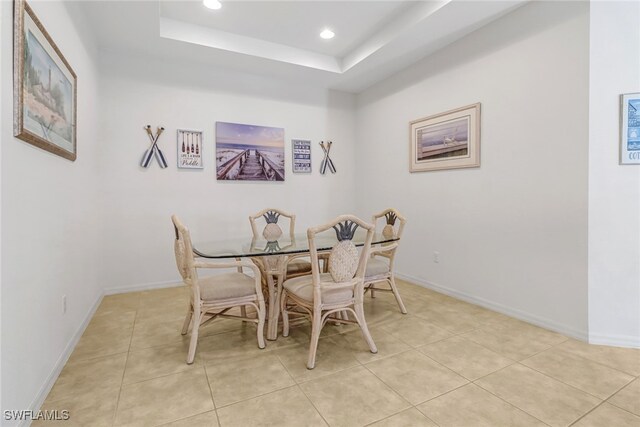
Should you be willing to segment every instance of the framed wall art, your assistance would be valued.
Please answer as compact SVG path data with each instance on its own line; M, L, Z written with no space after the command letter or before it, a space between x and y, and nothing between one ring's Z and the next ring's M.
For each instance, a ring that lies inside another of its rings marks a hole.
M312 170L311 165L311 140L301 140L293 139L292 142L292 157L293 162L292 169L293 173L311 173Z
M471 105L452 110L410 122L410 172L430 171L437 170L476 167L480 167L480 103Z
M218 180L257 181L284 181L285 177L284 158L284 129L280 128L222 122L216 122L216 167Z
M627 165L635 164L636 165L640 164L640 93L633 93L631 94L625 94L621 95L621 135L620 158L620 164Z
M177 164L178 168L197 169L203 169L203 157L202 153L203 147L203 131L178 129L177 132Z
M77 76L29 5L23 0L16 0L14 16L14 136L40 148L73 161L76 159L77 145L76 137L77 85Z

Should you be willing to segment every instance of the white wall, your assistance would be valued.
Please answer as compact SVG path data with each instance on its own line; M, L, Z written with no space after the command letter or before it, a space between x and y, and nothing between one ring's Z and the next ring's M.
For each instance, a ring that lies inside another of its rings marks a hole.
M640 2L592 2L590 12L590 85L589 176L589 341L596 343L640 346L640 165L619 166L620 94L640 91Z
M0 136L4 135L4 119L3 112L4 102L2 102L4 90L4 85L0 83ZM2 288L1 284L2 270L2 245L0 245L0 333L2 330ZM0 339L0 409L5 408L2 404L2 345ZM5 34L3 33L5 8L0 5L0 34ZM2 64L2 60L0 57L0 82L4 81L5 77L4 73L6 68ZM0 149L0 200L2 200L1 196L2 192L1 184L2 180L2 153ZM0 208L0 243L2 238L2 211ZM0 137L0 141L4 139Z
M409 218L397 271L408 278L574 336L587 338L587 214L589 21L588 4L581 2L532 2L357 96L358 151L367 155L358 159L358 211L362 216L389 206L396 207ZM408 169L409 121L476 102L482 102L481 168L409 174ZM433 252L440 251L440 264L432 262Z
M78 25L81 21L73 17L73 9L55 1L29 2L78 75L78 160L72 162L39 149L12 137L12 95L12 80L13 2L1 1L1 46L2 96L1 162L2 222L2 409L37 409L52 379L57 375L55 371L73 339L101 292L96 273L100 247L96 205L97 175L96 170L98 163L96 134L98 117L96 103L98 99L94 50L86 29ZM68 312L62 315L62 294L68 296Z
M194 64L186 65L104 54L102 58L103 81L101 89L103 118L100 131L101 197L100 211L104 218L101 284L110 291L133 288L178 281L171 241L174 237L170 216L176 212L190 228L195 242L250 234L249 215L267 207L275 207L297 213L297 230L303 232L308 226L322 223L339 214L352 212L354 208L355 161L354 100L352 95L301 87L280 81L218 70L210 66ZM215 121L224 121L285 128L286 179L285 183L243 182L217 182L215 175ZM204 170L180 170L176 168L176 132L178 128L204 130ZM166 127L158 143L171 166L163 171L154 162L148 170L139 167L139 160L150 142L142 127L147 124ZM312 140L313 174L292 174L291 169L291 138ZM331 153L339 173L322 176L316 172L323 155L317 142L328 139L334 141Z

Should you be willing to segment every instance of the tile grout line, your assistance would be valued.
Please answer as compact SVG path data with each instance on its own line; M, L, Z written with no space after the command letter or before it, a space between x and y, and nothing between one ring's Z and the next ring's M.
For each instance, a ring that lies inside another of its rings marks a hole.
M507 401L503 398L490 390L484 387L480 384L473 382L473 384L485 391L504 402L512 407L513 407L521 411L542 423L543 424L547 426L549 426L549 424L541 420L536 416L527 411L526 410ZM502 370L508 368L506 367L495 372L498 372ZM514 364L510 365L508 366L514 366L512 365Z
M313 402L300 386L300 383L297 382L289 370L280 358L280 356L276 354L276 357L289 376L294 382L294 386L298 388L298 390L300 390L307 400L316 411L324 422L325 422L327 426L331 426Z
M552 376L535 368L530 366L523 363L523 361L528 359L528 358L518 362L516 362L523 366L541 374L553 380L557 381L574 389L589 395L602 401L606 401L607 400L624 388L634 380L629 381L619 388L612 394L605 398L599 397L588 391L581 389L574 385L568 383L561 379Z
M617 405L614 403L610 402L611 397L613 397L613 394L612 396L605 400L604 403L608 403L608 404L613 406L634 416L640 418L640 414L637 414L627 409L623 408L618 405ZM618 393L620 391L619 389Z
M616 367L604 364L599 361L586 356L581 355L561 348L555 348L557 347L571 340L571 338L566 338L568 339L551 347L563 352L571 354L573 356L578 357L608 368L633 377L636 378L640 378L640 375L637 376L629 372L624 371ZM597 345L593 344L585 343L588 345ZM582 342L581 340L577 342Z
M134 333L136 322L138 315L138 311L140 307L140 301L138 296L137 306L136 309L136 313L131 331L131 335L125 359L124 367L123 371L120 385L120 389L116 403L116 405L112 419L112 426L115 426L122 393L124 385L124 379L127 367L128 360Z
M573 426L574 425L587 416L593 412L598 408L603 405L606 401L601 401L599 404L592 408L588 411L569 424L569 426Z
M214 408L214 413L215 413L218 426L221 426L220 421L218 413L218 408L215 402L215 400L213 394L211 382L210 383L208 373L206 368L206 364L203 360L203 366L202 366L207 383L210 393L211 400Z

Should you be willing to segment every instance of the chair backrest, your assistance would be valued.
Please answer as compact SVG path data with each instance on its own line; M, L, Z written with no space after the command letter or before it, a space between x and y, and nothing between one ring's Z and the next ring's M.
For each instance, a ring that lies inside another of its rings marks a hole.
M177 267L180 274L185 282L194 278L194 262L193 249L189 231L175 214L171 218L174 226L175 236L174 249Z
M381 231L382 237L400 239L402 235L406 223L406 219L400 212L393 208L383 210L382 212L373 215L372 220L375 226L382 217L385 221L385 224ZM394 248L394 249L383 251L378 250L377 253L391 259L392 262L397 248L397 243Z
M373 215L372 220L375 225L380 218L385 218L385 224L381 231L383 236L388 238L393 237L401 238L406 223L406 219L398 210L391 208L383 210L382 212Z
M351 285L356 286L363 283L367 260L370 252L375 226L364 221L353 215L341 215L325 225L309 228L307 234L312 265L312 278L314 289L314 301L321 301L321 286L327 286L327 283L321 283L319 260L315 239L317 234L325 232L331 229L335 231L338 242L332 249L328 260L331 277L336 285ZM367 231L364 244L359 253L352 241L355 231L359 227Z
M268 241L276 241L283 233L283 231L279 224L280 217L286 217L289 221L289 236L293 239L295 227L295 215L276 209L265 209L255 214L248 217L252 228L253 238L255 239L259 237L259 234L257 221L263 218L266 224L261 233L264 238Z

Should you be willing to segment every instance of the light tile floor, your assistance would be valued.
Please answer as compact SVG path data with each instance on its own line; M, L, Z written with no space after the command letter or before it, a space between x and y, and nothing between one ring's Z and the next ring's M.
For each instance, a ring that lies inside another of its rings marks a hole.
M391 294L378 294L377 299L365 299L367 321L380 352L371 355L357 327L327 325L322 333L315 370L306 370L309 324L294 327L289 337L267 342L267 349L257 349L254 326L227 319L213 322L202 329L195 363L189 367L185 362L189 337L179 334L188 301L188 290L183 287L105 297L41 409L70 410L71 420L55 423L71 426L325 426L565 426L640 426L640 350L589 345L508 317L402 281L398 283L410 314L400 315Z

